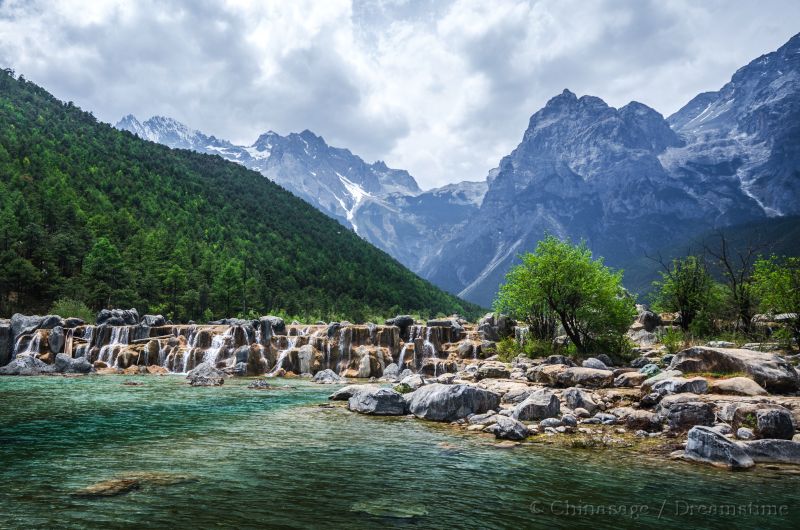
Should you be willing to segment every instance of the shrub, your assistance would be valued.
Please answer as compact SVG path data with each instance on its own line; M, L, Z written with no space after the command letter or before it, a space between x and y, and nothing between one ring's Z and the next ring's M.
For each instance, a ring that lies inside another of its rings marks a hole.
M61 298L52 304L49 312L63 317L76 317L81 319L88 323L94 323L95 319L95 315L83 301L68 298Z
M686 341L684 333L674 328L670 328L663 333L660 338L661 343L667 348L668 353L673 355L682 349Z

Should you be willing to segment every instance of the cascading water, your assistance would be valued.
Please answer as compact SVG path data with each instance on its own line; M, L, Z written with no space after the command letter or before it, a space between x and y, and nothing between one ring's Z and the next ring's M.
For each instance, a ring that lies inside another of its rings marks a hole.
M294 349L296 345L298 340L298 336L287 336L287 348L279 352L279 355L275 365L268 375L272 375L276 374L278 370L282 368L283 363L285 359L292 349Z
M347 334L348 328L344 327L340 329L339 344L339 360L337 364L337 371L340 375L349 368L351 360L352 350L351 345L346 344L347 340ZM345 350L347 350L347 360L345 363L344 368L342 368L342 361L344 357Z
M120 345L125 345L129 344L129 338L130 326L114 326L112 329L112 334L109 344L102 346L98 356L98 360L105 362L108 366L112 366L115 359L115 348Z
M437 375L438 369L438 360L436 354L436 350L430 339L432 328L428 327L426 331L425 337L423 345L424 353L424 358L428 358L432 359L434 367L434 377L438 376Z
M27 343L25 350L20 351L21 345L23 340L26 336L20 336L15 345L13 354L12 359L21 354L25 354L34 355L38 354L41 344L41 337L37 330Z
M223 334L214 336L210 347L206 351L203 357L203 362L206 362L216 367L217 358L221 350L224 346L227 338L232 336L233 328L228 328ZM188 360L188 352L185 356Z
M408 347L408 343L404 344L401 350L398 362L398 365L401 372L403 370L404 362L405 355Z

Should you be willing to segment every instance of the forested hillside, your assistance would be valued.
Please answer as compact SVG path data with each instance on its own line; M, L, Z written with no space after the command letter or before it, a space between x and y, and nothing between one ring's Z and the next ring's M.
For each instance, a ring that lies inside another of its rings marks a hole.
M311 318L362 320L374 315L401 312L430 314L458 312L473 317L480 308L455 298L414 275L395 260L260 174L217 157L164 147L114 129L69 103L62 103L36 85L6 71L0 72L0 314L44 312L60 297L82 300L94 310L109 306L135 307L144 312L160 312L181 321L256 313L277 312Z

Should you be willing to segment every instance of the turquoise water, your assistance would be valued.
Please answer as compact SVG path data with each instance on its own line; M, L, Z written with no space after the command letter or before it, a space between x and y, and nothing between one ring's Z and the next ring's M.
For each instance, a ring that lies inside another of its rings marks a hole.
M374 418L352 414L340 407L322 408L333 388L296 380L274 381L281 389L262 391L246 389L247 380L229 380L218 388L191 388L179 376L155 377L90 376L86 377L0 378L0 527L133 528L281 527L372 528L380 527L539 528L620 528L658 523L663 527L731 528L796 528L800 525L799 476L786 471L768 469L739 473L604 450L562 450L536 444L501 450L487 437L457 433L445 426L402 418ZM96 482L153 472L162 480L144 481L139 489L116 497L90 498L73 496L75 492ZM752 503L783 505L784 515L688 515L688 503L714 505ZM617 514L584 515L592 509L587 503ZM138 381L141 386L125 386L123 381Z

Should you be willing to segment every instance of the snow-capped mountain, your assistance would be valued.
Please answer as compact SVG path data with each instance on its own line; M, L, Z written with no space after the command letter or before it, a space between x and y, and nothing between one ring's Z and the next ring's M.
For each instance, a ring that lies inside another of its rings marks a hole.
M577 97L568 90L550 100L544 108L533 115L521 143L488 177L489 188L478 213L430 260L422 274L435 283L472 301L488 304L519 253L532 250L545 233L586 241L591 249L612 265L625 268L648 254L707 230L774 216L800 213L800 34L777 51L761 57L740 69L720 91L700 94L667 120L650 108L635 101L617 110L592 96Z
M348 150L329 146L323 138L307 130L283 136L271 131L263 134L250 146L241 146L192 129L174 119L157 116L141 122L129 114L116 123L117 129L126 130L143 138L175 148L182 148L220 156L259 172L338 220L378 247L388 252L412 270L418 270L477 208L486 189L486 183L463 183L423 192L408 171L389 168L382 160L369 164Z

